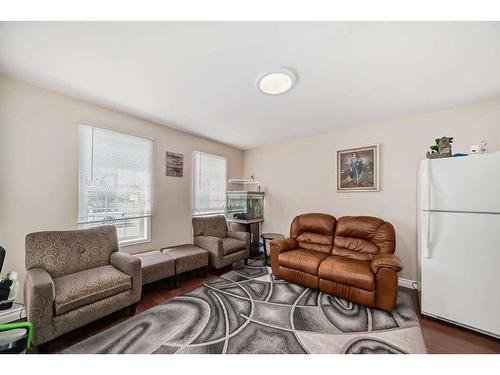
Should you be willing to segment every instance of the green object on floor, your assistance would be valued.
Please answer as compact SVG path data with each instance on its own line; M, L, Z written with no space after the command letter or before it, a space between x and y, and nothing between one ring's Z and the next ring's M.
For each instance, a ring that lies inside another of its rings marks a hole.
M0 333L2 332L19 329L25 329L27 338L26 341L26 349L31 347L32 335L32 323L28 322L16 322L14 323L0 324Z

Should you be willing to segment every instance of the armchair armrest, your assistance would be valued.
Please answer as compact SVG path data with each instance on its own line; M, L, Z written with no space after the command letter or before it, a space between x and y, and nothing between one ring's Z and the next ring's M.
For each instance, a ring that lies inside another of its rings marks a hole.
M207 250L211 254L218 256L222 256L223 254L222 249L223 251L222 244L222 239L217 237L211 236L205 236L202 235L194 237L194 245Z
M251 241L250 240L250 233L241 231L228 231L227 233L227 237L247 242Z
M142 277L141 262L140 258L132 255L117 251L116 251L111 254L110 259L110 264L122 272L126 274L132 278L132 286L131 303L135 303L139 301L141 297L142 283Z
M371 262L370 265L371 270L376 274L380 268L388 268L393 270L396 272L402 271L403 267L401 261L395 254L389 254L379 254L374 257Z
M241 231L228 231L227 233L227 237L228 237L240 240L245 242L246 244L246 260L250 255L251 237L250 233Z
M24 287L24 299L26 308L27 320L32 323L34 333L33 342L36 346L49 340L53 337L53 323L54 311L55 289L53 280L46 270L39 268L33 268L27 271Z
M194 236L194 245L200 248L207 250L209 254L209 259L210 265L219 268L224 265L223 258L223 250L222 239L218 237L210 236L198 235L200 236Z

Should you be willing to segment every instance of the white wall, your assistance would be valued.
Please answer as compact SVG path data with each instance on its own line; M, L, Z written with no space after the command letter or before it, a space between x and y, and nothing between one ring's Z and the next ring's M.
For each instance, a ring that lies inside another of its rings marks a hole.
M266 192L264 231L275 231L289 234L289 225L296 214L308 212L326 212L338 217L345 215L371 215L380 217L394 224L397 234L397 252L406 267L399 276L413 280L417 279L417 215L417 166L436 137L454 136L453 152L468 151L470 144L478 144L482 140L487 140L491 151L500 150L500 99L449 109L389 120L383 122L348 128L246 151L244 159L244 176L254 175L261 181ZM379 143L381 147L381 192L336 193L336 150L366 144Z
M133 117L38 88L0 75L0 243L8 250L3 272L16 269L24 279L24 237L29 232L45 230L63 230L77 228L78 210L78 124L82 122L147 138L154 140L154 170L152 236L151 243L122 248L127 252L136 252L184 243L191 242L191 209L192 205L191 170L192 152L195 150L228 157L228 178L242 177L243 152L237 149ZM184 154L184 178L165 177L165 154L167 150Z
M397 253L402 259L406 267L400 276L416 279L416 188L417 166L434 138L444 135L455 137L454 151L467 151L469 145L488 139L490 151L500 150L500 99L340 130L267 146L243 152L228 146L38 88L0 75L0 243L8 249L4 271L15 269L24 277L24 236L31 231L76 229L78 205L78 123L83 122L155 140L154 200L151 243L123 248L126 252L137 252L191 241L191 153L195 150L226 156L228 160L228 178L254 175L262 182L266 192L266 219L262 230L287 233L293 216L305 212L328 212L338 216L350 214L379 216L393 223L397 232ZM335 160L336 149L379 142L381 146L381 191L368 193L336 193ZM165 177L165 154L166 150L184 153L184 178Z

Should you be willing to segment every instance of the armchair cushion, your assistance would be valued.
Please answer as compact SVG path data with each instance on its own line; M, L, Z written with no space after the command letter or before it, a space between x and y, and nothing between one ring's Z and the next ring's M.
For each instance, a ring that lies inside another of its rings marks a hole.
M228 229L225 217L222 215L215 215L217 216L197 217L193 217L192 220L193 228L193 232L194 236L211 236L215 237L224 238L227 236Z
M108 265L78 272L59 277L54 280L55 290L55 311L56 315L61 315L67 312L103 299L127 290L131 289L131 277L112 266Z
M380 268L388 268L393 270L397 272L401 271L403 268L402 264L399 258L395 255L386 253L382 253L375 256L371 262L370 265L371 270L376 274Z
M244 241L228 237L222 239L222 251L224 256L228 255L241 250L245 250L247 245L246 241Z
M112 253L118 251L118 244L116 230L115 226L109 225L92 228L79 230L61 231L52 231L31 233L26 236L25 247L25 263L27 269L36 268L44 268L50 275L54 279L65 275L97 267L108 265L110 261L110 257Z

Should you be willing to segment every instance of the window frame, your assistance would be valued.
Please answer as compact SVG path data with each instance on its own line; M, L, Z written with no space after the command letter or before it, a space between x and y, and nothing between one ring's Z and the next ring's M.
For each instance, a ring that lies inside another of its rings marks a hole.
M146 236L145 238L129 240L124 240L120 241L118 237L118 243L119 247L124 247L148 243L152 243L152 227L154 204L154 195L155 165L155 161L154 157L155 153L155 140L150 138L117 130L115 129L103 126L99 126L85 122L79 122L77 127L79 132L80 126L84 126L122 134L125 135L143 139L151 142L151 178L150 215L143 215L136 217L125 218L121 219L115 219L115 221L112 225L119 221L124 221L126 220L144 218L146 222L146 226L145 230ZM79 228L83 228L87 225L94 223L93 221L85 222L81 222L79 217L80 213L79 211L80 207L80 153L81 151L79 146L78 149L78 200L77 224ZM78 133L78 142L80 147L80 137Z
M220 155L212 154L206 152L200 151L193 151L192 162L192 174L191 172L192 180L192 193L191 206L192 204L191 211L192 217L196 217L213 216L222 214L225 215L226 209L226 204L222 211L218 211L203 213L195 213L195 195L196 179L195 177L196 169L195 165L196 161L196 155L198 154L207 155L211 157L214 157L225 160L224 182L225 184L225 199L227 202L227 197L228 185L227 181L228 169L228 158L224 156Z

